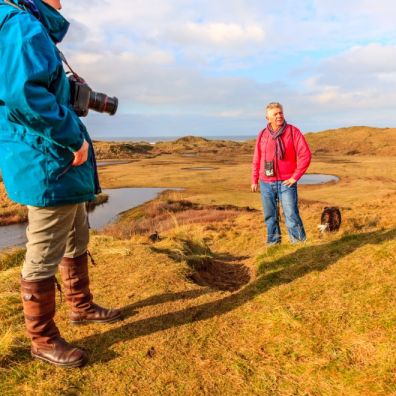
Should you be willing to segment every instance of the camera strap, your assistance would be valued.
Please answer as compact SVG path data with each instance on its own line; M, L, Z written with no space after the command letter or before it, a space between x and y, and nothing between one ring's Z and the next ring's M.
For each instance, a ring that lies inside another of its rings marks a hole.
M62 61L67 67L69 70L70 71L65 74L71 73L77 81L84 82L85 82L84 79L79 76L73 69L69 64L66 58L62 52L57 48L59 54Z
M15 4L8 0L4 0L5 3L13 7L23 11L23 9Z
M63 53L57 48L59 54L62 61L68 68L71 74L72 73L73 75L77 75L67 61L67 60Z

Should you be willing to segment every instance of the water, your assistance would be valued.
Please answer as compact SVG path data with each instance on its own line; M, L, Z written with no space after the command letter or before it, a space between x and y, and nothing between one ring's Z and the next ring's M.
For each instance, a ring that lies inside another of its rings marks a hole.
M339 178L338 177L333 175L319 174L305 174L307 175L303 175L301 179L299 180L299 184L312 185L322 184L330 182L338 182Z
M2 249L13 246L23 246L26 242L26 230L27 222L22 224L17 224L6 226L0 226L0 249Z
M92 212L89 213L89 221L92 229L99 229L112 222L117 218L117 215L124 211L140 205L157 197L159 193L168 189L164 188L122 188L118 189L104 189L103 192L109 195L109 201L94 208ZM0 227L0 249L3 249L14 246L23 246L26 242L26 223Z
M162 191L167 190L166 188L121 188L117 189L104 189L103 193L109 195L109 200L104 204L96 206L93 211L89 213L89 220L91 228L96 229L102 228L107 224L114 222L119 214L125 211L140 205L157 197Z
M207 171L216 170L219 168L211 167L187 167L186 168L182 168L180 169L185 170L202 171Z
M97 167L107 166L112 165L126 164L134 161L132 160L111 160L105 161L99 160L101 161L97 161Z

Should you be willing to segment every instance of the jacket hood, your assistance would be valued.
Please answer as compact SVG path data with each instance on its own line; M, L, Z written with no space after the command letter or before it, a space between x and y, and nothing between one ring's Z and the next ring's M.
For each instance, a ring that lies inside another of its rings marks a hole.
M40 15L40 21L44 26L48 32L50 36L55 43L58 43L62 41L68 30L69 26L69 22L56 10L52 7L48 5L41 0L32 0L36 7ZM24 0L7 0L13 3L17 6L28 11L33 15L36 16L34 12L27 7Z

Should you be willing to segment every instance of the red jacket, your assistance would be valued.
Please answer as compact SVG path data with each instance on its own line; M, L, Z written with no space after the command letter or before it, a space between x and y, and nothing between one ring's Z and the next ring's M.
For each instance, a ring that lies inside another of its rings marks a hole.
M275 142L272 138L270 133L267 128L260 132L257 139L252 164L252 184L257 184L259 179L266 182L281 181L291 178L299 180L306 171L309 166L311 159L311 152L307 143L303 135L298 128L288 124L285 131L281 136L285 149L284 159L280 160L275 156ZM273 161L274 175L269 177L264 175L264 161Z

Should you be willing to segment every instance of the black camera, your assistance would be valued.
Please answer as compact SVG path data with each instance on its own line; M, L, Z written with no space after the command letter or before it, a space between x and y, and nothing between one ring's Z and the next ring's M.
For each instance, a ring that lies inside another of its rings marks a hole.
M273 161L265 161L264 164L264 170L265 176L269 177L274 176L274 172Z
M112 116L116 113L118 105L118 99L115 97L108 97L106 94L93 91L82 78L75 74L71 74L69 77L70 89L70 102L72 105L74 110L78 116L83 117L87 116L89 109L102 113L105 112Z

